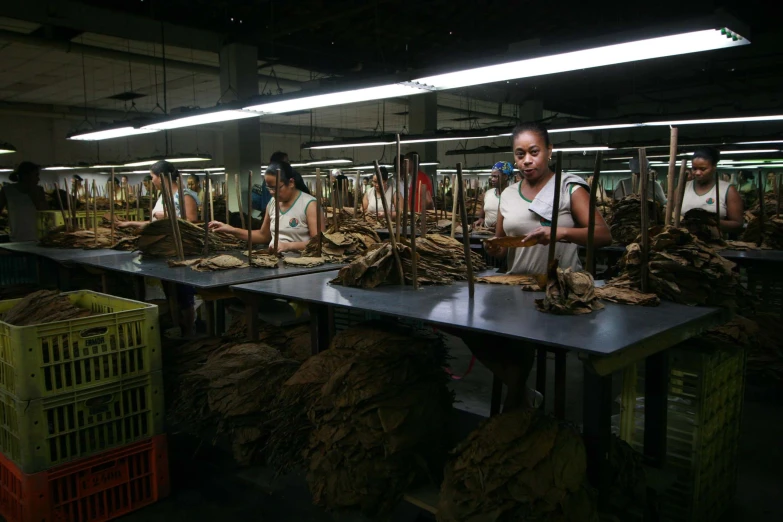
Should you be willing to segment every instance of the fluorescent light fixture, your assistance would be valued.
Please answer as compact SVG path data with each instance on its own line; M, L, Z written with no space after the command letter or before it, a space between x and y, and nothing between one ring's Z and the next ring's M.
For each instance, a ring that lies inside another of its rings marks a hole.
M123 167L136 167L153 165L155 163L160 160L153 159L155 160L143 160L124 164Z
M0 168L0 172L13 172L13 169L5 168Z
M177 157L165 158L166 161L173 163L187 162L206 161L211 161L211 156L181 156ZM124 164L123 167L134 167L149 166L154 164L164 158L155 158L151 159L146 159Z
M605 130L632 128L643 126L645 124L639 123L627 123L623 124L597 125L590 126L548 129L549 134L576 132L584 131Z
M427 162L419 163L419 166L435 166L440 164L439 160L434 162Z
M122 164L106 164L104 165L91 165L86 168L92 169L107 168L121 168L125 166Z
M584 147L579 147L557 148L553 148L553 152L578 152L599 151L616 150L607 146L586 146Z
M255 111L265 114L276 114L339 105L406 96L428 92L430 90L422 86L416 86L409 83L397 83L387 85L309 96L274 102L275 101L244 107L245 111Z
M69 140L95 141L143 134L157 132L157 129L136 128L131 126L124 127L99 131L94 131L73 135L68 137Z
M783 168L783 163L771 163L771 164L749 165L744 165L743 164L742 169L750 169L773 168Z
M229 110L227 109L189 116L185 116L143 126L142 129L146 129L150 131L167 130L199 125L206 124L223 122L249 118L258 117L259 113L242 110Z
M306 148L318 150L341 148L365 147L372 146L385 146L394 144L397 142L388 141L390 142L383 142L380 141L376 142L370 142L350 144L351 143L342 143L331 145L321 145L309 147Z
M722 118L700 119L665 121L645 122L642 126L675 126L699 124L741 123L775 121L779 121L783 120L783 115L767 115L765 116L756 116L740 117Z
M74 167L64 166L48 166L50 167L45 167L41 170L48 171L57 171L68 170L72 170L76 169Z
M124 172L119 174L149 174L149 170L133 170L135 171Z
M225 167L211 167L207 168L188 168L178 169L182 172L206 172L217 173L225 171Z
M17 152L16 148L12 145L8 143L2 142L0 142L0 154L8 154Z
M165 160L172 163L188 162L205 161L211 161L213 158L206 156L194 156L190 157L182 157L166 158Z
M628 170L601 170L601 174L616 173L629 173L632 171ZM570 173L573 174L593 174L594 172L595 171L591 171L583 170L585 171L571 170L565 170L564 172Z
M599 47L482 67L416 79L415 82L432 87L437 90L457 88L584 69L719 49L749 44L747 40L725 28L702 30Z
M751 154L762 153L776 153L781 151L778 149L759 149L755 150L721 150L720 153L721 156L728 155ZM692 156L695 152L690 152L686 155Z
M737 142L733 144L740 145L749 145L762 144L783 143L783 140L767 140L765 141L764 140L760 141L738 142Z
M314 160L300 165L309 166L330 165L345 164L349 164L353 163L353 159L343 158L337 158L339 159L334 159Z

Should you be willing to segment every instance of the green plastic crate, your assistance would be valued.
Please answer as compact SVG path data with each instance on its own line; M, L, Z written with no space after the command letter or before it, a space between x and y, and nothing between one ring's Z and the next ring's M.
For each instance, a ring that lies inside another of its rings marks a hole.
M159 370L162 366L157 306L90 291L81 290L64 294L77 306L92 310L97 315L71 320L28 326L12 326L0 320L0 390L23 400L51 397L62 393L86 389ZM20 299L0 301L0 314L12 308Z
M70 393L50 398L22 401L0 391L0 451L25 473L35 473L65 463L160 434L164 432L164 402L162 373L158 371L149 374L87 390Z
M37 211L37 226L38 238L42 239L53 229L64 225L63 215L61 211L57 210ZM94 226L93 221L94 212L83 210L74 212L76 222L78 229L90 229ZM144 221L144 209L137 211L134 207L130 211L115 209L114 213L116 217L123 220L136 221ZM109 210L98 210L98 217L100 219L111 211ZM69 212L66 211L66 217Z

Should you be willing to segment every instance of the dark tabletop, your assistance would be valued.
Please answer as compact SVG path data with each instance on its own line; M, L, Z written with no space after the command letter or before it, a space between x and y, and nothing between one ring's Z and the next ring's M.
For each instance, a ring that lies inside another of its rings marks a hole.
M759 262L767 262L772 263L779 262L783 262L783 251L779 250L722 250L718 253L725 258L740 263L744 261Z
M119 254L119 251L110 249L97 249L93 250L44 247L38 245L37 242L15 242L13 243L4 243L0 244L0 249L21 253L36 255L56 261L61 262L72 262L82 258L92 258Z
M689 307L666 302L657 307L640 307L607 303L603 310L580 316L557 316L536 311L534 300L542 298L542 293L523 292L518 286L476 284L474 301L468 300L468 284L463 282L444 286L427 286L415 292L412 287L387 286L369 290L327 284L336 274L315 274L294 278L245 284L232 287L236 291L271 295L314 303L346 307L393 316L411 318L456 328L490 333L543 345L603 355L609 355L632 347L653 346L662 349L670 347L722 322L725 318L720 309L708 307Z
M335 271L343 265L327 264L310 268L286 266L281 259L279 268L240 268L210 272L199 272L187 267L168 267L168 260L156 258L143 257L138 253L118 253L113 256L103 256L73 260L78 264L106 270L141 276L146 276L172 282L185 284L200 289L216 288L255 281L263 281L315 273ZM247 259L234 253L230 253L241 259Z

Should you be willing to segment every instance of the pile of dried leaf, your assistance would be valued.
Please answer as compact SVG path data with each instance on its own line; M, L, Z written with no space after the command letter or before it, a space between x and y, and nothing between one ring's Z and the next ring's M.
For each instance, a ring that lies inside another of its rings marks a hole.
M641 229L641 196L633 194L614 202L612 206L611 215L607 221L610 228L613 240L618 243L625 244L633 242L640 233ZM658 224L662 224L663 215L660 203L648 200L649 217L651 226Z
M595 295L595 287L592 275L585 271L575 272L569 267L564 270L558 267L557 259L549 266L548 277L544 298L535 300L538 311L560 315L578 315L590 313L603 308L603 306Z
M783 218L773 216L765 217L763 228L764 226L762 241L763 246L769 248L777 250L783 249ZM742 237L743 242L757 243L761 234L761 229L760 222L758 217L754 217L748 224Z
M137 238L136 249L149 256L154 257L174 258L178 255L172 233L172 226L169 219L154 221L144 227ZM180 219L179 224L185 257L201 255L204 250L204 227ZM228 234L209 231L209 252L223 251L243 248L247 242Z
M616 516L621 520L643 520L643 514L646 503L647 487L647 479L642 454L636 451L627 443L616 436L612 435L610 444L608 465L610 470L611 481L607 496L607 505L605 510Z
M66 295L62 295L57 291L42 290L32 293L23 298L5 313L0 314L0 320L14 326L28 326L81 318L92 315L92 310L76 306Z
M379 516L389 512L410 486L440 472L449 443L449 429L453 397L447 386L448 377L443 370L447 354L442 338L434 333L400 325L379 322L361 325L336 335L329 350L311 357L285 384L271 422L275 427L270 439L269 457L275 465L285 468L303 460L308 470L307 479L315 503L331 509L359 508L368 515Z
M658 306L660 303L660 298L655 294L643 293L639 290L630 287L630 280L627 280L627 284L623 285L618 281L611 286L595 287L595 295L600 299L616 303L623 304L643 306Z
M743 304L747 294L740 284L739 275L733 270L735 265L721 256L712 248L683 229L668 227L657 233L659 229L651 229L650 235L649 272L649 291L664 299L687 305L702 305L721 306L735 310L739 304ZM639 289L641 273L641 251L638 243L633 243L627 246L626 252L619 262L622 274L606 283L606 287Z
M541 291L538 278L532 275L516 274L500 274L475 278L475 282L479 283L496 284L514 286L521 286L523 291Z
M454 282L467 279L467 269L462 242L436 233L416 239L417 257L417 277L419 284L450 284ZM341 269L333 283L354 287L374 288L382 284L400 284L391 244L385 242L373 245L364 256L357 258L349 265ZM397 246L403 267L406 284L412 284L412 252L407 239L403 239ZM471 251L471 259L474 272L485 269L485 263L479 254Z
M709 244L721 246L726 245L722 239L715 213L699 208L694 208L685 213L681 221L681 226L686 229L693 235L702 241Z
M189 266L192 270L201 272L227 270L237 268L247 268L249 264L233 256L225 254L215 256L181 261L169 260L167 264L171 267L178 267Z
M97 230L97 241L94 229L82 230L78 230L71 232L66 232L65 228L61 226L51 230L46 236L38 242L42 246L59 248L78 249L97 249L112 248L118 250L132 251L135 246L135 236L136 230L115 228L114 235L114 244L111 240L111 229L101 225Z
M746 367L748 376L752 376L762 382L775 383L779 390L783 385L783 329L779 314L758 314L754 318L758 328L754 336L746 346L748 350Z
M586 484L586 455L582 439L574 428L533 410L527 410L501 414L490 418L458 445L446 466L444 480L441 487L437 518L438 522L499 521L540 521L597 522L598 518L593 494Z
M343 263L348 262L365 253L371 246L380 241L374 227L365 221L350 217L340 221L337 231L332 223L322 235L322 250L320 256L318 254L318 238L312 238L302 253L302 257L323 257L330 263Z

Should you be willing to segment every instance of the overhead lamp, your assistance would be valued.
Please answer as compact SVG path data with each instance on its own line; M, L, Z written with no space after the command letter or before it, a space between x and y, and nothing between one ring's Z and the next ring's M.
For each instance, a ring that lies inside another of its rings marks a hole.
M548 133L551 134L575 132L585 131L608 130L631 128L640 127L645 124L640 123L626 123L622 124L596 125L591 125L580 127L572 127L562 128L548 129Z
M763 140L761 141L737 142L733 144L740 145L749 145L762 144L783 143L783 140Z
M173 163L175 163L205 161L211 161L212 157L208 155L183 155L185 156L180 156L164 158L153 158L141 160L124 164L123 167L132 167L149 166L163 160Z
M223 122L249 118L258 117L259 113L242 110L237 110L225 109L187 116L180 117L146 125L141 128L146 129L151 132L161 130L167 130L198 125Z
M755 150L721 150L720 153L721 156L728 155L751 154L762 153L776 153L781 151L778 149L759 149ZM695 152L688 152L687 155L692 156Z
M410 84L409 82L403 82L386 85L301 97L280 101L275 101L248 106L242 109L249 111L254 111L264 114L277 114L324 107L406 96L429 92L427 88Z
M607 146L585 146L583 147L577 147L557 148L553 148L553 152L582 152L599 151L616 150Z
M624 170L620 169L621 170L601 170L600 172L601 174L616 173L629 173L632 171L628 170ZM594 171L584 171L568 170L563 171L565 172L573 174L594 174Z
M132 126L123 127L98 131L83 132L78 134L70 135L67 139L71 140L94 141L145 134L157 132L157 129L136 128Z
M351 143L327 144L323 145L305 146L302 148L309 149L320 150L338 148L367 147L368 146L384 146L391 145L397 143L394 141L373 141L375 142Z
M750 169L773 168L783 168L783 163L773 163L769 164L747 165L742 166L743 169Z
M416 79L414 81L438 90L459 88L477 85L604 66L719 49L750 44L748 40L726 28L702 30L599 47L475 68Z
M122 168L125 166L122 164L100 164L98 165L90 165L85 168L87 168L91 169L108 168Z
M0 168L0 172L13 172L14 169L6 168Z
M75 168L74 167L66 166L48 166L50 167L45 167L41 170L48 171L57 171L70 170L74 170Z
M16 148L12 145L8 143L4 142L0 142L0 154L8 154L17 152Z
M304 163L302 166L311 166L328 165L349 164L353 163L353 159L343 158L338 158L336 159L331 159L315 160Z
M182 172L207 172L216 173L225 171L225 167L210 167L206 168L188 168L178 169Z
M743 123L775 121L783 121L783 115L767 115L763 116L752 116L742 117L720 118L694 119L683 120L661 121L647 122L641 125L646 126L677 126L699 124Z

